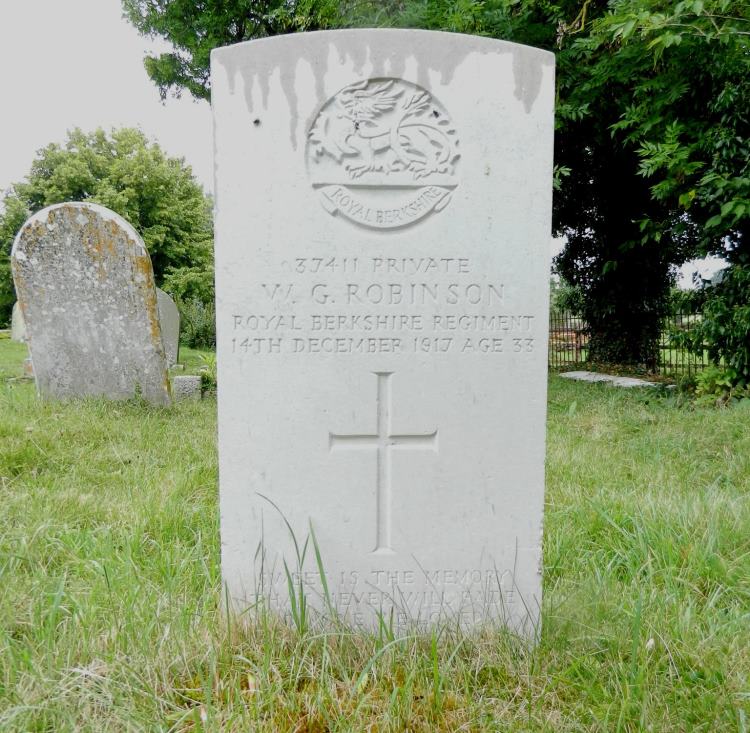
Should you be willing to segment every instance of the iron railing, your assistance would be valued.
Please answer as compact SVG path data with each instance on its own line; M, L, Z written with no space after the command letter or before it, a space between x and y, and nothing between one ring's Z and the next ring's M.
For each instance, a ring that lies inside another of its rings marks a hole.
M588 356L588 343L587 326L584 320L568 312L552 311L550 315L548 361L550 369L558 369L586 364Z
M550 313L548 365L550 369L560 369L574 367L584 368L588 359L588 340L587 325L583 319L568 312L554 311ZM688 351L675 343L674 338L675 333L689 333L701 319L701 315L692 313L676 313L665 319L660 338L659 349L660 358L657 370L658 374L679 376L693 374L709 365L707 353L697 354Z

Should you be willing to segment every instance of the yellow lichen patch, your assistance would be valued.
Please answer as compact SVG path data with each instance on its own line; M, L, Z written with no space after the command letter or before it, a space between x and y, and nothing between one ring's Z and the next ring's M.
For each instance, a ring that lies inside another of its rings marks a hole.
M106 224L114 224L114 222L104 223L97 219L89 218L83 230L81 241L91 257L92 262L96 263L99 279L104 282L108 275L108 262L116 262L118 251L117 243L118 233Z
M47 228L45 224L37 221L33 221L26 225L27 229L24 235L24 245L23 249L24 253L27 257L33 255L44 240L44 238L47 233Z
M112 221L103 222L101 227L99 228L104 229L106 226L108 237L103 237L101 246L107 249L108 253L114 258L117 254L115 242L124 236L122 231L118 225L113 219Z
M134 258L134 271L142 276L141 285L144 295L144 300L149 323L151 338L154 344L159 346L160 351L162 347L161 334L158 313L158 303L150 258L146 255L142 256L138 256Z

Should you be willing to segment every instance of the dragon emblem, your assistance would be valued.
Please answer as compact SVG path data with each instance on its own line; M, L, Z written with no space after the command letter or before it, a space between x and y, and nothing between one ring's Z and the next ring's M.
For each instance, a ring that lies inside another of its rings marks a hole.
M392 228L406 225L446 205L457 183L456 170L459 159L456 131L446 111L430 93L414 84L398 79L368 79L351 84L340 91L321 108L309 131L307 147L308 170L315 188L321 189L325 207L333 214L340 213L359 224L377 228Z

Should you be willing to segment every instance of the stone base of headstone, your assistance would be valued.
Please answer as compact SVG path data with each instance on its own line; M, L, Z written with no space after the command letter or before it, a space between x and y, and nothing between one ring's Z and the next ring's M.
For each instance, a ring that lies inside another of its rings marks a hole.
M185 375L187 376L175 376L172 380L172 396L174 401L197 400L201 399L201 376Z

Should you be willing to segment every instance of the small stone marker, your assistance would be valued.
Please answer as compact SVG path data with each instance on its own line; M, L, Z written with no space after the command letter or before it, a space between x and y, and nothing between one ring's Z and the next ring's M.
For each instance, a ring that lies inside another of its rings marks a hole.
M172 377L172 396L175 401L192 400L201 400L201 377L192 375L181 375Z
M22 311L18 302L13 305L11 319L11 340L18 342L26 342L26 329Z
M158 319L156 295L150 258L140 237L122 217L99 205L84 203L65 203L48 207L34 214L24 225L17 236L11 254L13 276L24 318L38 392L44 397L67 398L86 396L101 396L118 399L139 395L153 403L166 404L170 401L167 370Z
M426 31L352 30L281 36L214 50L212 61L217 206L216 239L220 478L223 576L235 609L245 609L262 599L283 613L291 613L302 589L310 607L326 615L332 608L348 623L374 628L381 619L399 629L455 621L468 626L496 620L530 636L536 631L541 600L541 540L543 511L550 219L551 215L554 58L548 52L484 38ZM330 595L326 600L313 547L318 546Z
M157 303L161 334L168 365L171 366L177 364L179 352L180 320L180 316L179 311L173 299L164 291L156 287L157 299Z

